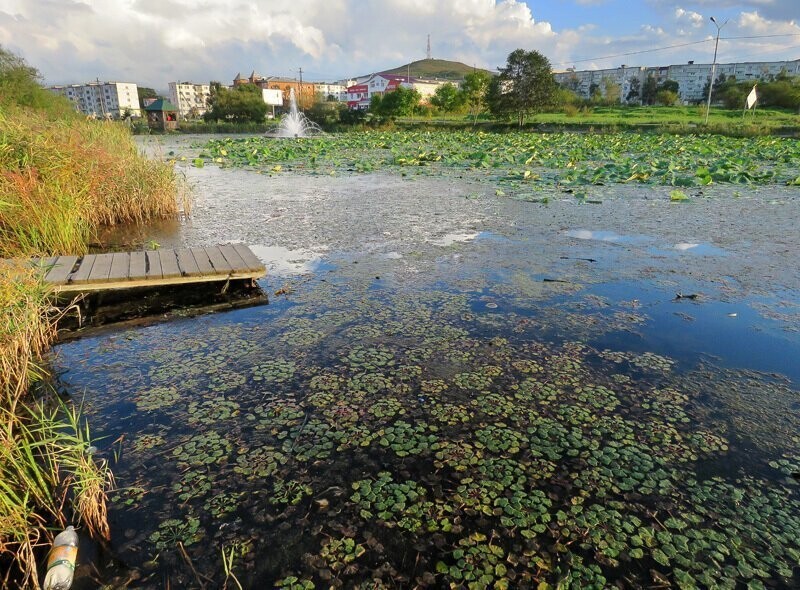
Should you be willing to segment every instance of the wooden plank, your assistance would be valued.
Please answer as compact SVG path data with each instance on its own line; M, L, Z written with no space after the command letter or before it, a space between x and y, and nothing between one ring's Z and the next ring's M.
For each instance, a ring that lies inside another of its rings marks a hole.
M193 256L197 265L201 275L212 275L216 273L212 264L204 248L196 248L190 248L191 253Z
M228 262L217 247L205 247L204 250L217 273L228 273L233 270L232 266Z
M68 283L72 284L73 283L77 284L86 283L91 273L92 268L96 259L96 255L86 255L80 260L78 268L68 278Z
M146 278L158 279L162 278L162 267L159 252L154 250L145 251L146 267Z
M61 284L66 283L69 275L78 259L78 256L59 256L45 276L45 281L46 281L52 284Z
M143 279L147 277L146 268L146 255L144 251L130 252L130 265L128 278L131 280Z
M202 274L199 269L194 257L188 248L175 249L179 267L183 276L197 276Z
M53 266L59 257L55 256L54 257L38 258L33 258L31 261L31 265L35 268L43 269L46 273L49 268Z
M111 267L108 278L111 281L127 280L129 276L130 262L130 253L114 253L112 259Z
M169 249L163 249L158 251L160 259L163 278L177 277L182 275L175 250Z
M88 278L88 282L107 282L111 268L111 266L113 259L113 254L109 253L97 254L90 274Z
M229 279L233 280L246 279L257 279L263 276L263 271L235 271L228 274L203 275L191 277L175 276L169 278L128 280L111 282L74 284L54 285L54 290L61 293L103 291L129 289L141 287L152 287L168 285L183 285L225 281Z
M249 269L254 271L266 269L264 265L255 255L250 249L249 247L243 244L233 244L234 248L248 266Z
M247 265L232 245L222 245L218 247L221 254L222 254L231 266L234 271L242 269L248 269Z

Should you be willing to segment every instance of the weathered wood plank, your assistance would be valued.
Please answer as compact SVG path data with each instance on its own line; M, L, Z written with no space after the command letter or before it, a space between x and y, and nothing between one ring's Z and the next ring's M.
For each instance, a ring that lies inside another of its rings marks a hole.
M218 247L205 247L204 249L216 272L221 273L227 273L232 272L233 268L220 251Z
M113 254L109 253L104 253L102 254L95 255L95 260L88 278L88 282L107 282L111 268L111 266L113 259Z
M149 279L161 279L163 276L162 271L162 267L159 252L154 250L145 251L146 265L146 277Z
M248 246L241 244L233 244L234 248L246 264L248 269L254 271L261 270L265 268L263 263L258 259Z
M265 275L265 267L245 244L238 244L215 247L204 247L142 251L127 253L108 253L95 255L54 257L47 259L31 259L30 264L42 269L46 279L59 292L72 292L123 289L151 285L173 285L234 279L256 279Z
M179 266L177 256L175 250L168 249L158 251L160 259L163 278L168 278L182 276L181 270Z
M200 247L189 248L194 258L201 275L210 275L215 274L214 268L204 248Z
M130 253L114 253L108 279L110 281L127 280L129 276L130 262Z
M175 251L182 276L198 276L201 274L197 264L191 252L188 248L175 249Z
M31 265L35 268L44 269L45 271L49 268L53 266L59 257L55 256L54 257L36 258L31 259Z
M78 284L87 282L96 258L96 255L85 255L79 262L79 266L68 278L68 283L74 283Z
M143 279L147 277L146 270L147 267L146 262L146 255L144 251L136 251L130 253L130 265L128 278L131 280Z
M244 261L232 245L222 245L218 247L221 254L222 254L234 270L248 268L247 264Z
M45 281L54 284L62 284L66 282L78 258L77 256L60 256L52 264L52 266L45 276Z

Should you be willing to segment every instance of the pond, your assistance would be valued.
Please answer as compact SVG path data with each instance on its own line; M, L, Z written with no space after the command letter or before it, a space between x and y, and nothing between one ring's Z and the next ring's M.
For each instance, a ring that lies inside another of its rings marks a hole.
M668 186L591 185L588 199L556 184L538 190L539 202L514 198L496 176L467 170L347 172L191 165L207 138L184 137L142 140L156 156L176 159L196 197L191 217L183 222L117 230L111 241L167 247L246 242L267 264L269 305L116 330L58 345L52 359L61 389L84 408L103 456L111 460L118 488L111 496L112 541L95 574L78 577L76 589L105 583L131 588L269 588L537 588L646 587L790 588L800 585L800 276L796 220L800 218L798 190L790 186L733 187L714 184L676 204Z

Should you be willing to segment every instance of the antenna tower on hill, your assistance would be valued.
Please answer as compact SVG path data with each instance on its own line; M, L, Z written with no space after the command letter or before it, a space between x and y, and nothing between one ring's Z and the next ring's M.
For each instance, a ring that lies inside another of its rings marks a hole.
M431 54L430 35L429 33L427 36L427 47L426 56L428 60L432 59Z

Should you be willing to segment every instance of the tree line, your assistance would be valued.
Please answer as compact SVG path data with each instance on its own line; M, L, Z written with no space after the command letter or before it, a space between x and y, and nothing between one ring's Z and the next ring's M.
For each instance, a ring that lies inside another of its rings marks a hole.
M549 60L539 52L517 49L508 56L505 66L499 68L496 76L482 69L468 74L460 85L449 83L439 86L426 105L417 90L401 85L394 91L372 95L367 113L349 111L345 105L321 101L306 113L320 124L362 122L365 116L380 120L431 114L435 112L468 114L475 123L484 112L496 119L515 120L521 127L530 115L548 110L624 104L633 105L675 105L680 103L678 82L671 80L659 81L651 74L642 82L637 76L629 80L624 97L619 84L608 77L590 86L588 99L580 95L580 82L576 76L559 85L555 80ZM262 99L259 87L248 83L229 89L213 83L206 120L227 120L236 122L263 121L267 108ZM774 80L759 83L759 105L793 109L800 108L800 79L779 74ZM741 82L721 75L715 82L712 101L730 108L742 108L753 82ZM708 82L702 94L708 96Z

